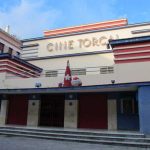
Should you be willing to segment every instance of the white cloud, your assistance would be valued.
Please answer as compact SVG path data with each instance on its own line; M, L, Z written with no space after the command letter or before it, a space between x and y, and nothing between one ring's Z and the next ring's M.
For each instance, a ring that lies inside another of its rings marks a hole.
M21 0L21 1L18 5L13 7L13 8L6 12L2 11L0 11L0 18L1 22L0 23L0 27L3 27L7 25L10 25L11 29L12 32L20 38L29 38L33 37L42 36L43 32L45 29L49 29L53 27L56 21L59 17L61 14L61 12L55 9L44 9L45 4L44 3L42 0L35 1L25 0Z
M11 7L8 12L0 10L0 27L4 27L8 25L10 25L12 33L22 38L30 38L34 37L43 36L43 31L48 29L55 28L59 27L58 28L77 25L96 22L107 20L118 19L117 17L123 15L117 13L116 4L117 4L117 0L108 0L110 1L104 0L66 0L61 2L60 0L20 0L20 3L18 3Z

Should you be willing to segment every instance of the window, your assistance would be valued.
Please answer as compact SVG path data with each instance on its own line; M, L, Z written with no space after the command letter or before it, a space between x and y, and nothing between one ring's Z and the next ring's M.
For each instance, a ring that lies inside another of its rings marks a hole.
M0 53L3 53L4 51L4 44L2 43L0 43Z
M46 71L45 76L48 77L57 77L58 73L58 71L52 70L50 71Z
M72 75L86 75L86 69L72 69L71 72Z
M103 66L105 67L101 67L100 70L100 74L109 74L114 73L114 67L112 66Z

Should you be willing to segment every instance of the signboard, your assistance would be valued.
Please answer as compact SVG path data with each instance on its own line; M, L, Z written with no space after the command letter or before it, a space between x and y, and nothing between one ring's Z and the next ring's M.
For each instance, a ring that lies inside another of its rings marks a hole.
M83 38L85 39L81 38L76 40L69 39L71 40L66 41L62 41L64 40L57 42L58 41L51 42L47 44L47 50L50 52L58 51L67 50L73 50L78 48L79 49L83 49L96 47L98 48L104 46L105 48L108 43L108 40L111 39L119 39L119 36L116 34L115 36L111 36L111 34L109 37L103 36L99 37Z
M101 33L93 33L78 35L71 36L67 36L55 38L48 39L40 41L39 46L40 46L39 49L38 53L39 57L50 56L59 55L63 55L81 53L91 52L98 51L112 50L107 48L108 40L111 39L119 39L119 34L116 33L112 35L110 31L108 35L108 33L103 34Z

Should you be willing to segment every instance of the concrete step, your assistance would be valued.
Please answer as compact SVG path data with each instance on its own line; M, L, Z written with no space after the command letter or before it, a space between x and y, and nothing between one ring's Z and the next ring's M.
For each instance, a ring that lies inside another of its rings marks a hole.
M119 141L105 140L85 139L79 138L81 139L75 138L59 137L50 136L34 135L27 134L15 133L4 132L0 132L1 135L12 136L18 136L32 138L36 138L45 139L56 140L67 141L78 142L98 144L116 145L125 146L139 147L144 148L150 148L150 143L136 142L131 142Z
M13 134L14 133L25 134L25 135L29 134L31 135L35 135L39 136L39 135L43 136L47 136L62 137L72 138L76 138L80 139L80 138L84 139L88 139L103 140L121 141L132 142L130 141L136 142L134 141L139 142L150 142L150 139L149 138L133 137L124 137L110 136L106 135L108 136L104 135L106 136L100 134L98 135L90 135L80 134L70 133L72 134L67 133L63 132L65 133L59 133L45 132L33 131L17 129L13 130L14 129L0 129L0 133L4 133L8 132Z
M105 136L122 137L127 137L144 138L145 136L145 135L140 133L134 132L133 132L113 131L112 132L107 130L88 130L72 129L56 128L43 128L39 127L35 128L29 127L7 126L0 126L0 131L1 129L12 130L19 130L17 129L24 131L36 131L44 133L60 133L58 134L63 133L61 134L65 133L69 134L90 135L95 135L100 136L98 135Z
M90 130L71 129L57 128L36 128L26 127L6 126L1 126L0 129L0 133L1 135L12 136L19 136L26 137L39 138L55 140L75 141L78 142L95 143L108 144L117 145L121 145L141 147L150 147L150 138L146 138L144 134L142 134L135 132L112 132L104 130L103 131L97 130L94 131Z

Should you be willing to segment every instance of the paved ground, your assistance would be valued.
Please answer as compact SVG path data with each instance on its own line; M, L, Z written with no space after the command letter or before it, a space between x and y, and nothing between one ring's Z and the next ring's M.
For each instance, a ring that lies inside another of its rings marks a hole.
M71 142L55 141L40 139L36 139L20 137L12 137L0 136L0 150L128 150L150 150L150 149L143 148L125 147L105 145L93 144L89 144L81 143Z

